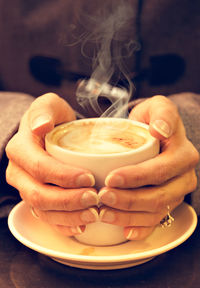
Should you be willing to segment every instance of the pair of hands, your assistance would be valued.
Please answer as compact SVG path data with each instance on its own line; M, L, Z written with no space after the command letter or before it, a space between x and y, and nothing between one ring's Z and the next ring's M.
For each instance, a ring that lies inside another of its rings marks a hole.
M52 93L48 93L36 99L23 116L18 131L9 142L6 148L6 152L9 159L9 163L6 172L7 182L18 190L22 199L32 207L39 218L47 222L60 232L68 236L78 234L85 230L85 225L96 221L98 217L104 222L123 226L125 238L138 240L147 237L167 214L167 205L172 210L184 200L184 196L196 188L197 181L194 169L198 162L199 157L198 153L186 136L183 124L175 106L170 100L163 96L155 96L137 105L131 112L129 117L134 120L144 122L150 125L150 133L161 141L161 153L155 158L136 165L119 168L111 172L106 179L106 186L97 192L93 186L94 178L90 171L77 167L68 166L52 158L44 149L44 137L46 133L52 130L55 125L75 119L74 111L63 99ZM100 201L103 205L99 214L95 208Z

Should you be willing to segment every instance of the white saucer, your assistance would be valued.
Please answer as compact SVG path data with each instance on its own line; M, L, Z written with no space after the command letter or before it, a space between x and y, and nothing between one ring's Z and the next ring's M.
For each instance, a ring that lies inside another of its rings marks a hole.
M94 269L98 270L117 269L139 265L150 260L154 257L172 249L178 246L191 236L195 229L197 224L197 217L196 213L192 207L185 203L181 204L172 214L175 219L171 227L165 228L157 227L153 233L146 239L142 241L129 241L120 245L105 247L98 247L85 245L80 243L72 237L66 237L53 230L49 225L33 217L28 206L22 201L13 208L8 218L8 225L11 232L15 237L17 239L26 246L40 253L48 256L56 261L66 265L86 269Z

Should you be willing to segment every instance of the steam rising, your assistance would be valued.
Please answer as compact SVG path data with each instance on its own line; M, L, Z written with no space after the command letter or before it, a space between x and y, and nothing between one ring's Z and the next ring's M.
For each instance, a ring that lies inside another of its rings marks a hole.
M95 16L87 15L88 22L85 26L86 29L92 29L92 31L88 31L87 36L84 40L82 46L82 50L84 54L84 46L89 42L96 43L97 52L93 60L93 71L91 77L88 81L84 80L81 82L77 90L77 100L79 104L85 108L91 106L95 112L104 117L126 117L126 113L122 107L126 107L134 88L133 84L129 78L124 63L124 59L129 57L140 48L139 44L133 39L131 37L130 29L133 25L134 12L131 4L127 1L119 0L121 1L104 1L106 2L101 9L97 9ZM106 97L111 101L111 105L103 114L99 105L98 100L99 95ZM128 90L117 85L120 78L126 79L128 83Z

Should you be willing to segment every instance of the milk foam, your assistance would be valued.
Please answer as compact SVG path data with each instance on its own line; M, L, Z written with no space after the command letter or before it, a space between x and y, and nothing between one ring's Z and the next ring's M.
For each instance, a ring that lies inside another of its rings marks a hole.
M96 124L91 122L89 123L82 123L78 126L76 121L76 126L72 123L65 127L66 130L60 131L59 135L55 135L57 140L56 139L56 144L62 147L70 150L75 151L92 154L107 154L127 152L133 149L136 149L141 146L147 142L148 134L146 129L129 124L124 125L120 128L118 124L114 123L104 123Z

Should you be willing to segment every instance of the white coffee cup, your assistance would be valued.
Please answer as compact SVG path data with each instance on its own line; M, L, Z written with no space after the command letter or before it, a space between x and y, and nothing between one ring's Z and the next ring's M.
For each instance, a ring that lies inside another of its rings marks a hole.
M45 142L47 152L58 160L70 165L82 167L90 170L95 177L95 188L99 189L105 186L105 178L111 171L122 166L133 165L155 157L159 152L160 147L158 140L151 136L148 130L149 126L143 123L134 121L129 119L115 118L91 118L87 119L77 120L59 125L46 135ZM87 225L85 231L74 238L85 244L100 246L115 245L127 241L123 232L123 227L105 223L99 221ZM96 127L94 132L95 136L88 143L90 137L87 136L87 129L91 131L92 126ZM111 135L102 142L100 139L102 135L107 137L110 133ZM133 141L134 137L138 137L136 143ZM75 147L71 147L71 143L75 143ZM77 131L77 132L70 134L69 131ZM124 135L125 139L120 136ZM134 145L139 146L140 147L134 147Z

